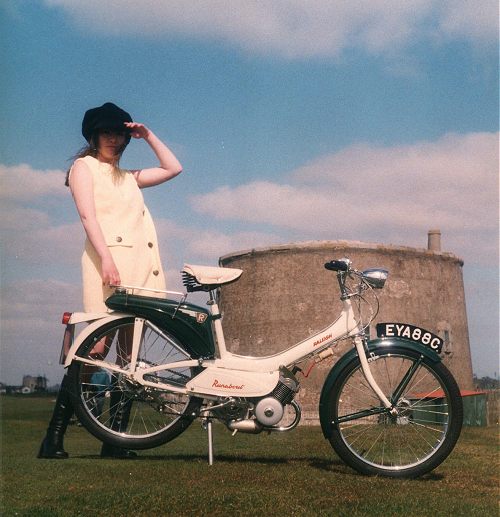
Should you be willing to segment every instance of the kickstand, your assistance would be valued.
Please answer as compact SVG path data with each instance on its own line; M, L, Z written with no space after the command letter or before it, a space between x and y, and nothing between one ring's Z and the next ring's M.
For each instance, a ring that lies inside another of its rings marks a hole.
M209 466L213 466L213 437L212 420L213 419L208 416L203 421L203 428L207 430L208 436L208 460Z

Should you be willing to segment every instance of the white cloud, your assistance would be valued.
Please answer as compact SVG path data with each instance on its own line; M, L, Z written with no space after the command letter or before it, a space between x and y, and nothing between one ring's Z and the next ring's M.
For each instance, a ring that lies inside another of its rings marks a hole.
M2 202L0 209L0 230L3 242L8 243L2 250L5 257L21 263L23 268L27 265L68 264L78 264L82 249L84 234L80 223L54 223L51 219L48 209L53 203L60 203L60 197L70 197L68 188L64 186L64 172L57 170L37 170L26 164L9 166L0 163L0 198Z
M498 134L477 133L465 135L448 134L434 142L421 142L408 146L378 147L367 145L354 145L331 155L320 158L293 172L281 182L256 182L232 188L222 187L210 193L192 197L192 208L217 220L233 220L263 224L295 231L300 239L351 239L426 246L426 230L437 227L442 230L445 250L481 260L494 260L497 248L498 209Z
M268 244L275 244L281 241L280 237L274 234L259 232L243 231L227 234L215 231L204 231L196 238L192 240L189 244L188 250L196 256L204 256L216 263L219 257L236 250L247 249Z
M3 204L0 208L0 227L2 233L11 231L16 234L23 232L30 231L34 226L45 227L49 225L49 217L47 213L42 210L31 208L25 208L9 202Z
M2 314L6 321L20 319L27 322L40 319L40 309L42 305L46 314L50 314L58 324L63 311L81 310L81 287L78 281L74 284L53 279L32 279L3 285L4 300L9 300L2 306ZM48 318L48 323L52 323L52 318Z
M269 245L282 242L283 238L278 234L270 232L242 231L231 232L205 228L184 226L169 220L158 218L155 221L162 259L165 263L164 266L168 269L175 265L180 267L175 270L175 275L179 276L179 271L184 262L193 263L198 262L209 265L216 265L220 256L237 250L250 249L257 246Z
M269 245L274 245L286 242L281 235L269 232L239 231L234 232L215 229L215 223L213 229L178 224L174 221L155 217L155 225L157 230L160 249L168 291L185 292L185 288L182 283L181 269L184 263L217 266L219 257L238 251ZM189 296L190 302L201 305L206 305L206 293L194 293Z
M51 383L59 383L63 373L62 367L58 363L63 334L61 319L63 312L81 310L81 287L79 283L75 285L51 279L20 281L2 286L2 302L1 381L11 384L21 384L22 375L46 375Z
M56 196L68 195L68 189L64 185L65 174L59 170L35 170L30 165L22 164L11 166L0 164L0 199L22 201L27 201L38 197L47 195Z
M181 35L227 42L251 52L280 55L289 58L301 58L313 56L337 56L347 48L360 47L371 53L380 53L409 45L420 39L438 39L463 38L474 41L497 41L497 3L493 0L484 0L478 4L465 0L358 0L354 2L346 0L316 0L312 3L301 0L192 0L188 2L176 0L144 0L140 2L129 0L86 0L45 0L46 5L65 9L76 23L86 30L95 30L110 34L133 34L157 38Z
M70 264L78 264L82 253L84 236L83 229L79 222L53 225L47 213L41 210L26 208L8 203L0 206L0 231L4 242L9 244L2 249L5 256L21 262L23 268L27 265Z
M442 15L440 18L440 28L444 33L452 37L464 37L477 42L488 41L486 40L495 41L498 39L498 2L490 1L473 2L469 0L455 0L451 1L443 2L441 7Z

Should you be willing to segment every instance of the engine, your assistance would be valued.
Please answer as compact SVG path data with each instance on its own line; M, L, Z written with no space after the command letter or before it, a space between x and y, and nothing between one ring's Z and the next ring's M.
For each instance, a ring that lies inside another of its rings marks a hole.
M274 431L286 431L294 428L300 420L301 413L299 405L293 400L299 388L299 383L293 374L286 367L281 367L278 383L272 392L263 398L255 400L237 399L231 398L212 410L214 414L225 423L230 430L256 434L263 430ZM294 411L292 423L287 422L288 412L285 416L285 408L289 403ZM285 425L278 427L276 425L283 420L287 421Z
M270 395L259 400L255 406L255 417L261 424L267 427L276 425L280 422L284 414L284 407L292 401L299 388L299 383L293 374L287 369L283 367L280 370L280 378L278 384Z

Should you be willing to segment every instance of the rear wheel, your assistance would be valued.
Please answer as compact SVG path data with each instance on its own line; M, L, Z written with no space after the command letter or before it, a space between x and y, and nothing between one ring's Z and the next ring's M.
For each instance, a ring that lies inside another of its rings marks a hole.
M364 474L397 477L417 477L430 471L443 462L453 449L460 435L462 424L462 402L458 386L451 374L442 363L435 363L415 350L401 349L376 350L369 368L384 393L394 405L392 410L386 409L366 381L358 358L353 359L340 373L329 394L326 406L329 420L333 425L330 442L337 454L350 466Z
M98 329L86 339L79 348L70 367L70 374L75 400L75 410L79 419L86 429L100 440L116 446L132 449L145 449L155 447L172 440L186 429L198 413L203 400L186 394L152 387L146 387L134 381L127 375L127 370L134 332L134 317L112 321ZM152 384L165 383L181 388L196 374L195 369L187 367L175 368L175 363L191 359L179 341L169 333L158 328L146 320L142 329L137 360L137 369L148 368L167 363L174 364L174 367L145 374L144 379ZM117 366L121 368L121 372L116 371ZM100 360L98 365L92 363Z

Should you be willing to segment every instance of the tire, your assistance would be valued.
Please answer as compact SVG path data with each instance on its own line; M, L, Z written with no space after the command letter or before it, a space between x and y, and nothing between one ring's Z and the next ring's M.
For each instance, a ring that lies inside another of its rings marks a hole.
M202 399L161 389L147 388L133 381L123 372L127 367L126 350L130 351L134 326L134 317L129 317L113 321L99 328L82 342L69 369L76 413L83 426L98 439L115 446L130 449L146 449L156 447L174 439L188 427L196 416L202 403ZM147 367L189 359L188 353L184 351L180 342L168 332L159 329L145 320L137 360L137 367ZM144 379L153 383L163 382L182 387L198 372L194 369L185 367L163 370L145 375ZM85 363L80 360L92 361L99 359L110 366ZM117 364L121 366L122 372L113 371Z
M376 349L370 361L370 368L375 379L396 410L395 415L386 409L370 387L364 376L357 356L341 371L326 398L326 410L329 421L333 426L329 440L336 453L350 466L362 474L387 476L398 478L415 478L431 471L443 462L452 451L460 435L463 417L462 401L459 389L452 375L441 362L436 363L414 350L402 348ZM408 383L397 399L393 400L396 389L411 367L415 368Z

